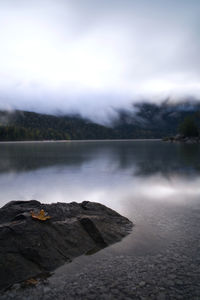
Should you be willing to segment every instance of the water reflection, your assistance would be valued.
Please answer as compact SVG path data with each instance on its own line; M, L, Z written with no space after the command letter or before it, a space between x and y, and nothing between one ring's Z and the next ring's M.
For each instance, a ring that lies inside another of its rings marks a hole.
M178 236L184 235L185 219L191 219L190 212L199 210L200 179L199 145L192 145L170 144L156 141L152 142L126 141L116 142L84 142L48 143L0 144L0 206L11 200L23 200L36 199L42 202L67 202L88 200L102 203L108 206L131 219L136 225L131 235L118 244L111 246L107 251L135 253L148 253L163 247L170 241L176 240Z
M0 149L0 173L17 172L21 172L54 166L76 167L80 167L88 161L95 160L105 160L108 166L115 166L116 170L120 171L132 168L137 168L137 174L146 175L151 175L152 173L159 172L165 175L169 172L175 171L176 172L180 171L183 172L189 170L200 172L200 162L199 157L200 149L200 145L196 144L187 145L185 144L173 144L156 141L153 142L147 141L136 142L132 141L125 141L119 142L115 141L113 142L78 142L56 143L2 143Z
M43 202L53 202L62 201L67 202L88 200L101 202L129 216L128 202L133 202L146 200L151 201L169 201L176 203L185 199L195 197L200 194L200 176L199 145L170 144L156 141L156 142L145 141L141 142L128 141L116 142L79 142L57 143L47 143L1 144L0 151L0 187L1 191L0 200L1 206L13 199L36 199Z

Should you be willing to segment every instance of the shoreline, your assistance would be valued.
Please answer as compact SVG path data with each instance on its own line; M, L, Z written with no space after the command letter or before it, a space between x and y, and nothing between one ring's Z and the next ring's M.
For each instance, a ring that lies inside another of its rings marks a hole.
M36 300L51 300L56 299L61 300L66 299L70 300L77 299L93 299L108 300L117 299L122 300L141 299L156 300L179 299L187 300L190 299L199 299L200 295L200 283L199 285L200 274L199 270L200 264L198 257L198 250L196 246L196 253L193 248L192 242L195 242L195 246L197 245L193 235L188 241L180 241L171 243L166 249L153 254L139 255L120 253L112 253L109 248L112 246L98 253L91 256L81 256L75 259L72 263L63 265L54 272L51 276L32 285L23 288L18 284L14 285L12 289L0 294L0 300L10 300L14 299L19 300ZM190 232L191 228L187 231Z
M0 141L0 144L11 144L22 143L20 144L29 143L63 143L80 142L127 142L132 141L136 142L145 141L162 141L161 137L160 139L103 139L85 140L53 140L35 141Z
M1 243L0 250L1 254L0 283L0 290L4 290L15 284L26 281L32 278L35 280L42 274L46 274L53 271L65 263L71 262L75 258L86 253L89 255L120 241L132 231L134 225L128 218L124 217L115 211L102 204L95 202L84 201L80 203L75 202L67 203L59 203L45 204L35 200L24 201L19 200L9 202L0 209L0 235Z
M159 222L160 234L156 234L157 238L161 233L162 241L152 250L152 242L145 245L146 238L144 234L138 249L131 248L127 252L128 240L138 243L137 239L141 236L141 226L144 220L136 221L135 229L126 237L118 243L113 244L92 255L83 255L76 258L69 264L65 264L55 270L51 276L34 282L31 284L23 286L16 284L10 289L0 294L0 300L36 300L51 300L55 299L60 300L66 299L71 300L91 299L110 300L114 299L123 300L129 300L133 299L140 300L157 300L180 299L185 300L192 299L196 300L200 298L200 270L199 243L200 233L197 225L199 224L199 214L196 212L199 207L199 201L192 208L181 211L172 207L172 211L168 211L168 207L166 207L165 213L158 218L164 222ZM141 251L145 246L147 251ZM147 223L150 224L151 216ZM167 228L168 234L164 234ZM152 234L149 239L152 240Z

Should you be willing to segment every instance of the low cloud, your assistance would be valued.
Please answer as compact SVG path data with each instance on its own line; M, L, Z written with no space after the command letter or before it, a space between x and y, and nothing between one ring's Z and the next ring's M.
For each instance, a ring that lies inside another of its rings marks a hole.
M200 3L196 0L187 1L183 0L170 1L154 0L150 1L146 0L137 1L125 0L97 1L85 0L69 1L65 0L51 1L22 1L9 0L0 2L0 109L8 109L13 108L50 113L79 113L96 121L103 122L114 116L117 109L122 108L129 109L133 103L145 100L159 102L169 96L173 99L178 100L192 96L198 99L200 95L200 68L199 55L200 51L199 24Z

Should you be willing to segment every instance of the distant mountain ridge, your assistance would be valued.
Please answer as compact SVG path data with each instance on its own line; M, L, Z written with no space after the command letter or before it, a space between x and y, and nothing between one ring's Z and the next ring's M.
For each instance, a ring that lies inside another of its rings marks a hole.
M164 102L159 105L150 103L142 103L134 104L131 110L119 110L116 118L110 127L98 124L95 123L78 115L70 116L57 116L17 110L15 111L0 111L0 140L3 141L28 140L46 140L87 139L120 139L155 138L159 138L176 134L178 126L184 119L187 115L193 115L199 127L200 127L200 103L196 102L185 102L173 104Z

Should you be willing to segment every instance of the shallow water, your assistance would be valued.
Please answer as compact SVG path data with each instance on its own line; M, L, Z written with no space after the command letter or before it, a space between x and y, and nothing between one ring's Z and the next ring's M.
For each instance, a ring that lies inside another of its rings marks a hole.
M81 202L85 200L100 202L116 210L133 221L136 225L130 235L121 242L109 247L109 251L120 253L134 253L140 255L148 254L163 248L170 242L179 238L184 238L184 220L195 211L199 211L200 189L200 145L173 144L156 141L104 141L78 142L73 141L64 143L0 143L0 207L12 200L25 200L36 199L44 203L59 202L70 202L74 201Z

